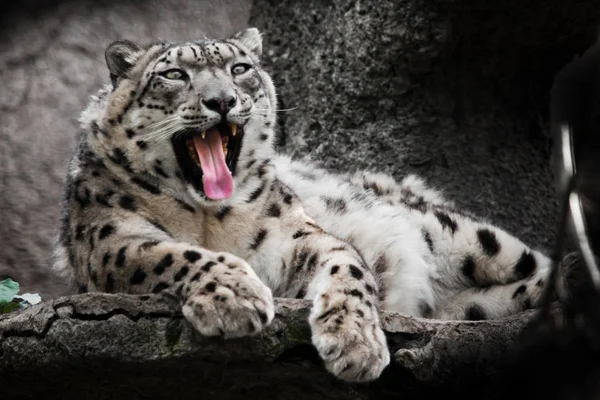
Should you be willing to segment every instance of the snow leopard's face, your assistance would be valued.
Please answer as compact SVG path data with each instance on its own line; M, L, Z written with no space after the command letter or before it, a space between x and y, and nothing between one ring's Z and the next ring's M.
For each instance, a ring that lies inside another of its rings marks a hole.
M118 41L107 47L106 57L115 88L109 108L109 124L123 125L125 134L137 146L128 146L131 158L138 160L160 160L160 171L156 174L156 164L145 168L160 179L175 178L184 180L188 192L199 203L229 199L243 172L243 162L266 157L272 150L274 117L276 105L275 92L271 79L258 65L262 45L259 32L255 29L248 29L226 40L210 40L173 44L161 43L142 49L130 42Z

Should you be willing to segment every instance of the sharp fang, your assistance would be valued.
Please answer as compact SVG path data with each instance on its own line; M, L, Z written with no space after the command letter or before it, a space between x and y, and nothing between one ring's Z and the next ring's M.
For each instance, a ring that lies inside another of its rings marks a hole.
M235 136L236 134L237 129L237 125L234 123L232 123L231 126L231 130L232 136Z
M206 135L206 131L203 131L201 134L202 139L205 139Z

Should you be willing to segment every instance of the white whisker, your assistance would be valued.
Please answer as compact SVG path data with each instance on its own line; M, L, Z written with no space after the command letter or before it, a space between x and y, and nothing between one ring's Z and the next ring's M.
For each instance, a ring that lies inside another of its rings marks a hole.
M273 109L259 108L255 107L255 110L260 111L265 111L282 112L286 112L293 111L299 108L299 106L296 106L291 108L285 109Z
M169 137L185 128L181 123L179 116L175 115L166 118L160 121L158 121L149 125L143 129L143 133L141 137L141 140L147 143L150 142L159 142L169 138Z

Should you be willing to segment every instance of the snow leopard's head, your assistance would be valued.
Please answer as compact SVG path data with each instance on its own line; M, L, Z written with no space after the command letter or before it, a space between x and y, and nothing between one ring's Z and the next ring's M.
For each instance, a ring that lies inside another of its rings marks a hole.
M247 173L247 165L258 164L272 156L276 102L275 90L271 78L259 65L262 48L261 35L257 29L250 28L224 40L205 40L183 43L159 43L141 47L129 41L117 41L108 46L105 55L113 86L112 90L85 111L81 120L101 143L108 153L124 164L134 173L141 173L165 185L177 181L195 201L201 203L228 199ZM93 118L94 110L102 112L102 118Z

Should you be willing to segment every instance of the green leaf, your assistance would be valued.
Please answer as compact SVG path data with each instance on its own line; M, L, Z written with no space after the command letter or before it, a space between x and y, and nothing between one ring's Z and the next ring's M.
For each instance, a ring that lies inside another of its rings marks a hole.
M15 296L19 291L19 284L8 277L7 279L0 281L0 305L11 302Z

